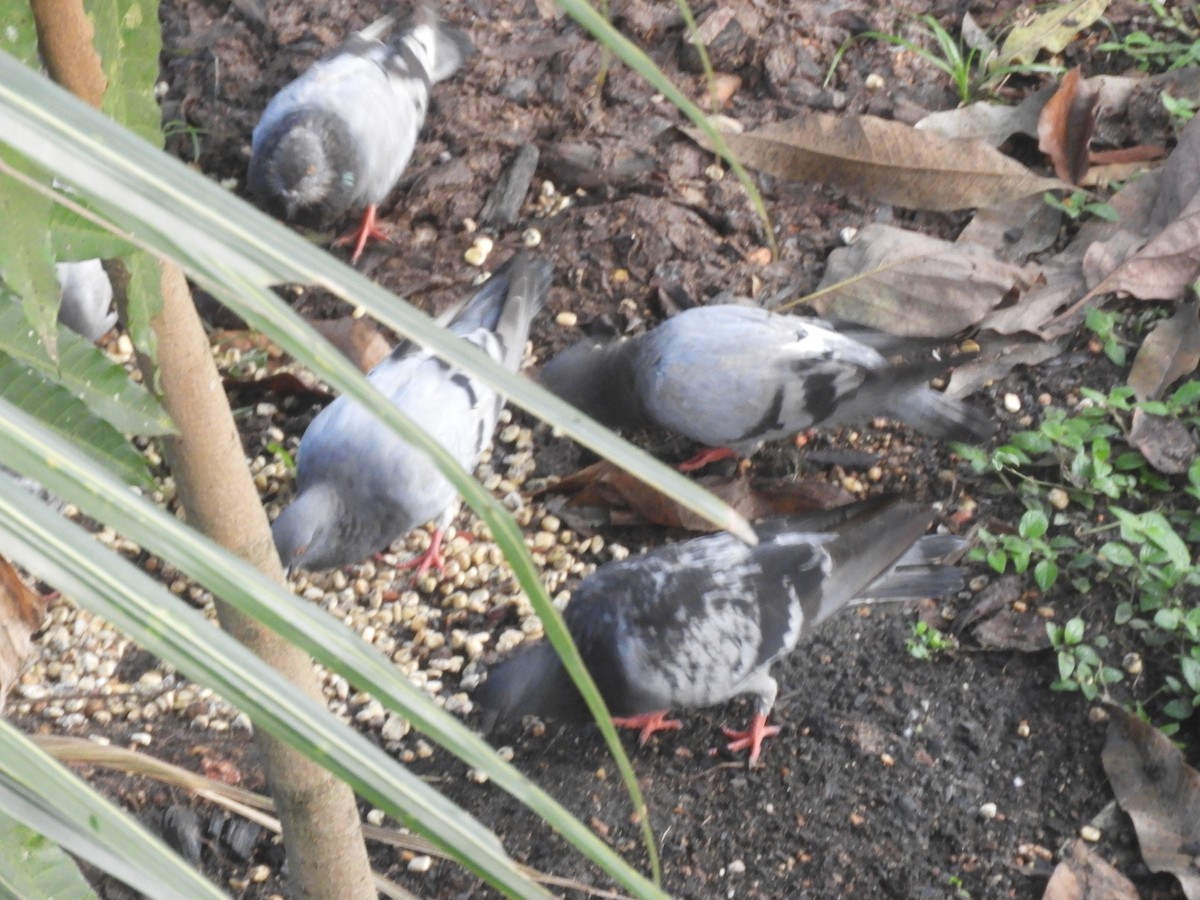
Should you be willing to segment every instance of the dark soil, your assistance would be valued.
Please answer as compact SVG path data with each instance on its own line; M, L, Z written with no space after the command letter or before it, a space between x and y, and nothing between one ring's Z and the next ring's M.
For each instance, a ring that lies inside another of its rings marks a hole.
M750 712L745 704L685 713L683 729L630 749L660 842L667 891L690 897L1040 897L1059 849L1113 800L1099 760L1104 733L1079 695L1050 692L1056 672L1052 655L963 650L930 663L915 662L904 649L914 611L894 609L843 615L776 669L782 693L773 717L784 731L767 745L760 769L711 753L723 723L740 724ZM672 128L681 118L633 73L606 58L567 18L543 19L535 2L447 0L443 15L469 33L479 51L458 76L434 89L435 103L405 180L382 212L396 244L371 248L360 267L380 283L432 311L459 297L476 271L462 260L473 239L463 222L477 219L500 171L524 144L539 147L542 161L516 224L481 226L498 244L489 267L519 247L524 230L537 227L556 274L548 308L536 325L534 344L540 360L585 333L638 331L677 309L731 295L753 295L768 305L811 291L842 231L903 214L818 187L758 179L780 239L781 260L767 265L747 259L767 241L736 180L706 177L712 159ZM828 88L822 85L829 62L844 39L867 28L896 33L909 13L933 13L953 30L965 8L992 23L1009 8L926 0L881 4L841 1L749 5L758 28L729 30L712 46L715 68L743 78L724 112L750 126L820 110L904 118L957 103L945 79L917 57L868 40L854 44ZM244 183L251 131L270 96L344 36L383 12L382 3L170 0L164 4L164 118L200 128L196 164L208 176ZM544 733L525 733L517 723L493 738L515 748L515 762L638 866L645 863L627 797L596 728L548 725ZM878 430L820 435L807 449L771 448L754 463L763 474L837 480L844 470L807 461L812 449L866 449L885 469L879 489L897 489L953 512L978 491L979 517L1011 521L1016 505L990 496L947 451L902 431L889 445ZM512 856L538 869L603 885L603 879L506 793L463 778L463 767L441 752L413 766L500 835ZM614 18L692 97L705 96L674 3L615 3ZM1011 429L1020 427L998 400L1006 390L1019 394L1028 413L1043 392L1060 402L1082 382L1111 385L1121 373L1081 346L1060 364L1021 374L973 399ZM399 851L376 850L376 867L423 897L487 896L479 881L454 864L440 862L426 875L408 875ZM1098 847L1151 898L1177 896L1173 880L1150 876L1140 862L1129 823L1118 814ZM101 778L156 829L173 792ZM206 844L203 866L220 885L245 871L248 862L215 838ZM209 754L233 758L250 786L261 783L248 739L205 740ZM154 752L191 767L196 733L168 734L162 722ZM541 431L544 470L567 471L583 456ZM954 235L963 217L905 213L905 224L939 235ZM1082 606L1109 602L1059 591L1045 600L1060 621ZM566 211L549 218L537 198L544 179L573 200ZM677 536L644 529L608 535L632 547ZM337 305L310 291L297 304L313 316L333 315ZM250 857L278 864L279 848L264 836ZM287 889L278 877L241 895L262 898ZM170 141L171 152L193 159L191 138L181 133ZM257 454L267 438L248 427L247 448ZM577 313L578 328L555 325L558 312ZM681 459L695 448L665 444L667 458ZM884 89L865 87L868 72L882 76ZM1014 99L1038 84L1017 84ZM106 880L109 896L127 895Z

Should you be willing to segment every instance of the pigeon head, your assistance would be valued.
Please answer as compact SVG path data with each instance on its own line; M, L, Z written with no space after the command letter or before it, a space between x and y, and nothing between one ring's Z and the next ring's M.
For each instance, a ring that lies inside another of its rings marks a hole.
M340 533L338 527L341 503L335 491L323 484L318 484L300 494L277 518L272 526L272 535L284 570L299 568L318 570L340 564Z
M249 186L259 205L275 216L309 227L321 227L347 211L354 205L357 181L353 152L346 143L343 131L326 115L311 112L305 115L297 114L284 119L268 138L265 151L253 157L248 179Z
M590 338L571 346L554 357L542 370L538 379L548 390L608 427L635 427L645 423L645 412L632 386L633 366L639 344L638 339L605 340Z

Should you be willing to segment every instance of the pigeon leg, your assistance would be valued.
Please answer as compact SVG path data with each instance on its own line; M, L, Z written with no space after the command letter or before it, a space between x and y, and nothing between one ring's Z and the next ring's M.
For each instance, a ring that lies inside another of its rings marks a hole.
M639 746L644 746L652 735L659 731L677 730L682 727L681 721L666 718L667 710L645 713L627 717L613 717L613 723L620 727L640 729Z
M724 459L737 457L737 453L733 449L726 447L719 448L705 448L678 465L678 470L685 473L698 470L714 462Z
M777 735L781 731L780 726L775 725L771 726L766 726L766 715L759 713L754 713L749 726L744 732L728 727L722 727L723 734L732 739L726 749L733 754L749 748L749 764L752 768L760 757L763 739Z
M377 227L377 204L371 204L365 209L359 228L339 238L333 244L339 246L354 243L354 250L351 257L351 264L356 263L361 256L368 240L373 239L387 242L391 241L390 237Z
M440 527L435 529L430 545L426 550L409 559L397 564L398 569L416 568L411 580L414 585L421 580L430 568L436 568L440 574L445 568L445 561L441 552L441 548L444 532Z

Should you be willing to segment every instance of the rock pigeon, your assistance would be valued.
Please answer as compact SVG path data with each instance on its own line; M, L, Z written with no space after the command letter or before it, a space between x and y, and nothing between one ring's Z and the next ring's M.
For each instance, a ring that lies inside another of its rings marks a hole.
M432 546L413 563L419 564L418 578L433 564L441 568L440 549L442 531L458 512L457 493L424 452L399 439L373 415L344 395L320 412L305 431L299 450L296 498L273 523L274 540L284 567L317 570L360 562L426 521L437 520ZM405 340L369 373L368 380L456 457L465 470L473 469L492 434L504 400L498 393L415 344ZM531 321L543 302L551 274L550 266L520 253L497 270L472 299L445 313L438 321L515 372L523 355Z
M933 517L928 507L883 496L821 513L766 520L755 526L761 543L751 548L725 532L672 544L601 567L577 586L564 613L567 626L616 723L641 729L641 743L657 730L679 728L679 722L665 718L668 708L711 706L742 694L754 695L755 709L746 731L725 730L731 753L748 749L751 766L759 759L763 739L779 731L766 723L778 690L769 668L835 612L851 604L917 599L958 590L964 581L962 570L935 564L965 542L949 535L922 536ZM588 717L587 709L551 645L543 639L521 648L492 667L473 698L485 711L485 726L490 728L498 718L532 715L579 721Z
M723 304L689 309L637 337L604 343L587 340L561 352L544 367L540 380L550 390L610 428L660 427L672 430L712 448L730 448L699 454L689 469L735 453L749 456L767 441L788 437L814 426L870 422L872 418L888 415L937 438L978 442L993 433L994 425L985 415L928 387L928 378L947 367L946 363L891 364L876 346L903 340L879 333L839 331L823 320L774 313L758 307Z
M357 261L369 237L387 239L376 227L376 209L394 187L411 158L429 104L432 84L450 77L472 50L466 35L441 23L427 6L419 5L413 23L385 42L396 21L388 16L356 34L284 88L269 103L253 133L248 188L259 204L272 214L308 227L324 227L350 211L366 207L351 260Z
M113 298L112 284L99 258L76 262L60 262L55 266L61 294L58 318L59 323L94 342L112 328L116 324L117 316L115 311L110 311Z

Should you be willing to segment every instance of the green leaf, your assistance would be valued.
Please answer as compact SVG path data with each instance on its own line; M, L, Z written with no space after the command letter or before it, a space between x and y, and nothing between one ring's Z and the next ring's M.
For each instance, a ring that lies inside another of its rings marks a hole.
M1044 512L1040 510L1028 510L1023 515L1018 526L1018 533L1028 539L1036 539L1042 537L1048 529L1049 522Z
M1058 568L1056 563L1050 559L1043 559L1037 563L1034 569L1034 578L1036 583L1043 592L1048 591L1056 582L1058 575Z
M26 368L4 354L0 354L0 397L40 419L56 432L95 458L128 483L154 490L156 484L147 467L145 459L107 422L93 415L83 403L66 390L43 376Z
M42 897L66 900L89 900L97 897L73 860L58 845L0 811L0 885L9 897Z
M1062 650L1057 655L1058 669L1061 681L1068 681L1075 670L1076 664L1076 659L1073 653L1068 650Z
M1134 610L1132 606L1129 602L1120 602L1114 613L1114 622L1118 625L1123 625L1129 622L1134 616Z
M88 19L96 26L94 40L108 83L102 102L102 111L158 148L164 145L161 123L161 112L153 92L159 76L159 58L162 47L161 32L156 3L146 0L87 0Z
M1168 521L1162 514L1154 511L1149 511L1141 514L1141 528L1149 539L1156 545L1166 552L1170 560L1177 568L1185 569L1191 566L1191 556L1186 544L1181 540Z
M1179 609L1172 607L1158 609L1154 616L1153 621L1156 626L1166 631L1173 632L1179 628L1182 620L1182 615Z
M117 430L126 434L157 435L172 433L174 428L167 414L153 397L138 383L131 380L125 370L87 340L60 326L58 330L59 359L57 364L50 359L41 343L26 323L18 304L0 302L0 353L62 386L86 404L92 414L105 420Z
M989 565L993 570L999 573L1004 573L1007 566L1008 558L1008 554L1000 548L996 548L988 553L986 558Z
M1077 645L1082 641L1085 631L1085 624L1081 617L1074 617L1068 621L1064 627L1063 637L1064 641L1067 645Z
M1098 675L1101 682L1105 684L1111 684L1119 682L1124 679L1124 673L1120 670L1113 667L1104 666L1100 669Z
M1038 455L1048 452L1054 444L1049 436L1039 431L1024 431L1011 435L1010 440L1012 445L1032 455Z
M1125 544L1118 542L1110 541L1101 546L1097 555L1116 566L1123 567L1129 567L1135 565L1137 560L1131 549Z
M54 204L50 214L49 227L54 259L59 262L114 258L127 255L135 250L129 242L59 204Z
M30 68L37 70L41 64L38 52L38 40L31 5L17 0L10 0L1 7L3 14L0 19L3 25L0 29L0 50L15 58Z
M1194 707L1190 701L1182 698L1176 698L1165 704L1163 708L1164 714L1170 717L1181 721L1189 718L1192 714Z
M15 178L0 176L0 220L9 223L21 223L21 227L7 227L0 243L0 274L7 289L21 299L25 316L45 344L51 356L56 356L56 323L60 294L60 289L54 268L50 235L47 229L33 224L47 222L53 204L51 200ZM50 178L0 144L0 161L36 181L49 185Z
M1181 669L1183 677L1189 688L1196 694L1200 694L1200 660L1190 656L1182 656L1180 660Z
M1019 574L1023 573L1028 569L1031 559L1032 550L1028 545L1019 543L1015 541L1011 541L1006 544L1013 564L1014 572Z

